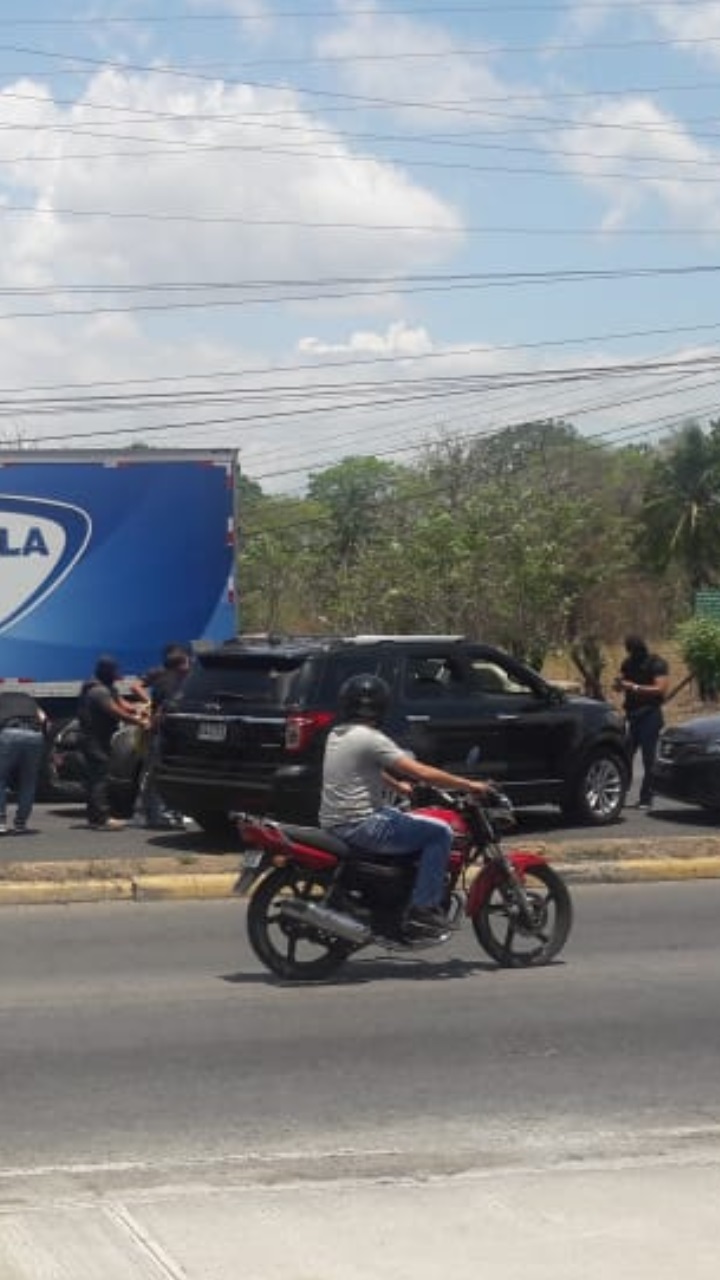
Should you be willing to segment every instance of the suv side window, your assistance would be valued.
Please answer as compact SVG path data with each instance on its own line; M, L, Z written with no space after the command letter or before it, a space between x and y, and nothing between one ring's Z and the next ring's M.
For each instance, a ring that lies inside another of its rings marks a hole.
M377 652L372 653L354 650L331 654L326 664L325 674L322 682L323 696L330 704L335 704L339 690L346 680L355 675L366 674L384 675L381 658Z
M467 686L462 665L457 659L444 654L431 655L426 653L422 655L410 655L406 658L404 677L404 696L410 700L444 700L453 699L467 691Z
M518 696L525 698L533 695L533 690L529 684L523 682L514 674L512 675L498 663L483 658L475 658L470 661L468 675L468 692L474 697L498 694L505 696Z

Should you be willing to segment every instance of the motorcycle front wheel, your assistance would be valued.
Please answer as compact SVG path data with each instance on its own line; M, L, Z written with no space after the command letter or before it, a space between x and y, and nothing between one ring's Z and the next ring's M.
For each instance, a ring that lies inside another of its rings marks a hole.
M294 897L310 900L325 896L328 882L321 876L292 867L283 867L272 872L258 884L249 901L247 911L247 923L249 940L254 952L263 965L281 979L296 981L318 981L328 978L339 969L353 950L352 944L332 937L302 923L283 917L280 909L283 898Z
M564 948L572 923L572 905L568 890L563 880L549 865L540 865L527 869L523 876L523 884L530 908L529 918L525 915L511 881L497 884L472 920L478 941L487 954L502 967L521 968L548 964Z

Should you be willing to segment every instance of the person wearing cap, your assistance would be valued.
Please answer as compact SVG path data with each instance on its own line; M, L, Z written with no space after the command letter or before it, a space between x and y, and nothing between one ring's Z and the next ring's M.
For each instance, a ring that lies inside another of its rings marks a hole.
M108 783L112 736L122 722L137 724L142 721L142 711L123 699L117 687L120 673L117 661L109 655L102 655L96 662L93 677L82 684L77 715L80 726L80 751L84 759L86 788L86 809L88 825L93 830L113 831L122 829L126 823L111 816L108 792Z

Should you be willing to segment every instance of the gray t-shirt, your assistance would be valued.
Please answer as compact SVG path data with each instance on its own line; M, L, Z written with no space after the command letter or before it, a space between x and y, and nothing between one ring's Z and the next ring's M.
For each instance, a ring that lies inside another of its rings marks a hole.
M350 822L362 821L382 805L384 788L382 773L407 753L378 729L362 723L345 723L334 728L329 735L325 749L320 816L320 827L331 828Z

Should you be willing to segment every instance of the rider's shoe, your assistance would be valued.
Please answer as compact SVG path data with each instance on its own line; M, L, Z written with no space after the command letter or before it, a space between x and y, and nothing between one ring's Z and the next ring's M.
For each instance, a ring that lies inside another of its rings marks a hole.
M409 909L405 919L405 930L410 937L439 937L449 929L445 914L439 909L435 908L414 906Z

